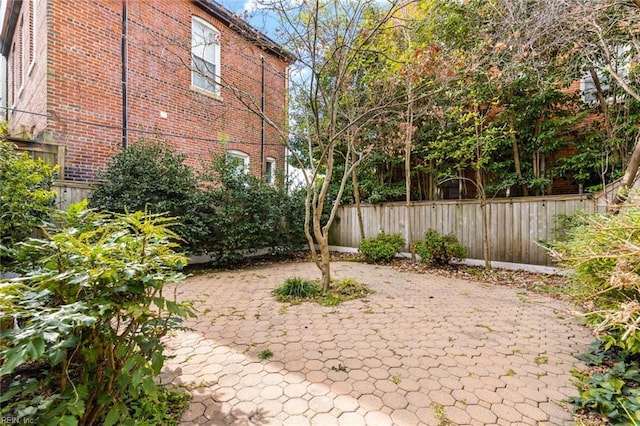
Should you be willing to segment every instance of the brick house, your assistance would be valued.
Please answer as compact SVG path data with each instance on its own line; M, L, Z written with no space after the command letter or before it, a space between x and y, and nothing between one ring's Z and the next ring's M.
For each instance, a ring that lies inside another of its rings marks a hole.
M12 136L64 146L64 180L92 183L114 154L140 138L157 136L171 142L178 152L186 153L188 164L197 167L213 153L225 152L252 173L272 183L276 171L285 169L285 149L269 121L284 126L286 118L287 70L292 58L275 43L213 0L74 0L5 0L2 21L1 41L6 67L6 93L3 97Z

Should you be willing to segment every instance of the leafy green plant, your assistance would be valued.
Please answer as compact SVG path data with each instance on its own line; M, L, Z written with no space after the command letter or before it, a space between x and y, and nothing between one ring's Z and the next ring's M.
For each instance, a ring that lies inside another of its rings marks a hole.
M577 357L597 369L595 373L582 377L578 385L581 390L580 396L571 398L570 402L580 409L585 409L598 412L604 415L614 424L630 424L637 425L640 421L640 357L625 351L607 351L605 343L599 340L590 346L590 351Z
M176 229L183 242L191 251L197 251L197 244L202 238L205 230L197 208L199 201L198 179L193 169L184 164L185 155L177 153L168 143L159 139L140 139L114 157L100 177L102 181L96 188L89 200L89 207L118 213L147 210L153 213L168 213L173 217L177 217L181 220Z
M421 262L439 265L445 265L455 260L461 260L467 256L467 250L464 246L460 244L456 237L452 235L443 235L434 230L430 229L425 234L424 239L416 243L416 252L421 258Z
M292 299L304 299L316 297L320 292L320 287L313 281L298 277L291 277L286 279L284 283L273 291L273 293L278 301L289 301Z
M165 142L158 140L141 140L114 157L102 177L105 181L98 186L90 201L92 207L120 213L148 208L153 213L166 213L180 219L176 232L180 235L182 246L192 254L212 254L214 264L227 265L242 261L245 255L258 249L268 248L275 254L287 253L298 249L306 243L304 233L304 193L296 191L291 194L281 188L263 183L260 179L245 173L238 173L236 165L226 159L225 155L214 155L209 163L203 164L203 171L199 173L184 164L185 156L176 152Z
M363 239L359 246L359 250L364 256L366 261L372 263L387 263L391 261L405 244L405 241L401 234L396 234L388 235L384 233L380 233L375 237Z
M181 319L195 315L189 303L173 301L164 297L162 292L165 281L180 281L185 276L178 271L186 264L186 258L175 251L177 235L169 228L176 224L173 219L147 213L111 214L74 210L55 219L62 228L49 230L48 239L32 239L22 244L20 254L22 277L0 284L0 305L9 308L0 313L0 319L16 321L20 327L1 331L0 375L11 383L0 395L1 414L21 418L30 417L47 424L112 424L132 421L143 405L157 403L161 397L154 377L159 374L165 359L161 338L180 325ZM130 405L133 401L141 401L138 406Z
M172 390L165 388L159 388L157 398L150 398L148 397L138 398L125 402L137 424L162 425L166 425L173 426L179 424L182 415L188 409L191 398L190 394L182 390Z
M273 291L273 293L277 301L298 303L305 300L312 300L323 306L334 306L346 300L351 300L357 298L361 298L373 292L364 285L351 278L347 278L336 282L332 282L331 290L322 292L317 282L312 281L297 277L286 278L284 283Z
M213 157L200 177L201 181L213 183L213 185L203 185L198 214L202 219L205 229L205 233L199 243L201 249L213 255L217 262L224 264L236 263L243 259L245 253L268 247L272 253L286 253L301 248L306 242L304 235L304 193L298 190L289 195L284 189L266 184L254 176L244 173L238 173L236 167L223 156L218 155Z
M269 349L263 349L258 355L258 359L263 360L267 360L271 359L274 355L272 351Z
M19 152L8 142L0 141L0 270L14 258L15 254L14 250L17 243L30 236L35 229L43 225L48 221L53 210L55 194L51 189L55 169L48 166L39 159L35 160L30 158L27 152Z
M599 412L618 424L637 424L640 420L640 343L640 330L637 326L640 320L640 305L637 300L640 294L640 208L632 205L623 207L618 214L585 215L569 230L564 239L550 244L550 252L562 265L573 270L574 296L579 303L588 308L587 321L597 331L599 340L582 359L596 366L596 370L582 385L581 396L571 401L580 408Z

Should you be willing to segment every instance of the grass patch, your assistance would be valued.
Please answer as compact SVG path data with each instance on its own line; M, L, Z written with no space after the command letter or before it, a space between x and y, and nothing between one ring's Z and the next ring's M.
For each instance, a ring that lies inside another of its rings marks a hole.
M435 415L438 420L438 426L451 426L455 425L455 423L448 419L444 407L441 405L436 403L432 403L435 413Z
M273 291L273 293L277 301L284 302L289 302L296 299L307 299L314 298L320 294L320 288L316 282L306 279L298 277L291 277L286 279L284 283Z
M296 304L306 301L313 301L323 306L335 306L345 301L364 297L375 292L350 277L342 280L333 282L329 291L323 292L318 282L313 281L297 277L292 278L287 278L282 285L273 290L273 294L276 300L280 302L286 302Z
M534 362L538 365L548 364L549 359L548 357L543 355L539 355L534 358Z
M257 355L258 359L263 360L267 360L271 359L274 355L272 351L269 349L264 349Z

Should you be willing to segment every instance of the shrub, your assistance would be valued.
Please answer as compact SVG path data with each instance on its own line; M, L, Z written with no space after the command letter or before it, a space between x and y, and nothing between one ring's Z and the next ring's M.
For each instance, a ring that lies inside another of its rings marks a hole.
M373 263L383 262L384 263L390 262L405 244L404 238L399 234L388 235L384 233L380 233L377 237L363 239L359 246L359 251L365 256L365 261Z
M299 277L291 277L286 279L284 283L273 291L273 293L278 301L288 301L292 299L301 299L312 298L316 296L320 293L320 289L315 282Z
M32 160L26 152L19 153L12 144L0 140L0 271L3 264L7 265L13 259L15 244L25 239L31 235L35 228L42 226L49 220L55 197L55 193L51 188L54 169L44 164L40 159Z
M640 418L640 405L638 401L640 394L637 390L638 380L630 381L630 377L637 377L640 370L640 301L640 208L636 206L626 206L617 214L602 214L587 216L569 231L563 241L556 241L549 246L553 257L565 267L573 270L574 293L577 301L588 309L587 321L595 329L607 357L613 361L606 364L607 368L602 369L588 380L580 398L573 401L583 407L594 409L608 416L613 415L629 420Z
M164 283L185 278L178 270L186 263L186 258L175 251L173 220L141 212L126 214L108 214L73 210L56 220L73 226L49 230L49 239L32 239L22 245L20 256L25 272L22 278L0 283L0 320L18 321L20 328L2 331L3 346L0 352L0 376L12 383L0 393L1 415L21 418L36 418L42 424L97 424L132 423L135 416L162 399L154 378L160 373L165 359L161 338L184 318L194 315L190 305L165 299L162 293Z
M459 243L455 236L451 235L443 235L434 230L430 229L425 234L425 239L416 243L416 252L421 258L422 262L438 265L446 265L455 260L461 260L467 256L467 249Z
M217 262L226 264L236 262L242 259L245 253L268 247L274 252L286 252L298 249L306 242L304 235L304 200L299 192L289 195L282 189L264 183L254 176L244 173L238 173L235 164L226 161L225 156L215 156L200 179L213 183L204 187L203 191L200 214L206 230L200 245L203 250L213 255Z
M89 201L90 207L111 212L124 213L128 211L141 211L146 210L152 213L167 213L172 217L179 218L180 222L176 231L189 251L197 252L199 243L203 237L205 230L200 217L197 212L199 200L198 181L194 170L184 164L185 156L174 151L168 143L157 139L149 140L141 139L116 155L115 155L105 171L100 177L103 182L97 186Z
M304 198L298 193L290 195L281 188L265 184L253 176L238 172L235 164L227 162L225 155L216 155L200 174L183 164L184 156L174 152L169 145L161 141L148 141L142 140L115 156L102 178L106 180L97 189L89 201L92 207L120 213L148 208L153 213L167 212L170 216L179 218L181 223L176 230L182 240L182 246L192 254L209 253L217 264L230 264L242 260L246 252L269 247L274 252L286 252L298 249L306 242L304 235Z

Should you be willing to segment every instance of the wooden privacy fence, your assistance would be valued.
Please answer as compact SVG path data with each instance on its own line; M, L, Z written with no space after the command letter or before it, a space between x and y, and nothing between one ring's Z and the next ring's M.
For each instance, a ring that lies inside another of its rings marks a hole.
M575 195L577 196L556 196L501 199L492 200L487 203L491 260L538 265L551 265L551 258L539 244L540 240L554 240L556 227L556 219L558 215L570 215L580 211L591 213L606 211L606 199ZM406 220L410 216L412 231L412 241L418 241L424 237L425 231L432 229L444 234L453 234L465 246L469 249L468 257L474 259L482 259L482 224L480 202L476 200L448 200L429 202L413 202L408 212L405 203L365 204L361 205L365 233L365 237L373 237L382 232L389 234L400 233L407 239ZM330 244L338 246L358 247L361 239L355 205L344 205L339 207L338 214L339 220L332 227L330 233Z
M66 210L71 204L79 202L89 197L93 191L93 187L87 183L83 183L67 181L55 181L52 189L56 192L56 208L62 210Z

